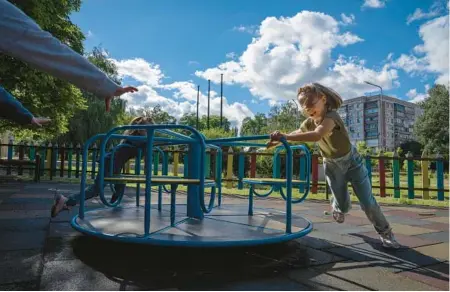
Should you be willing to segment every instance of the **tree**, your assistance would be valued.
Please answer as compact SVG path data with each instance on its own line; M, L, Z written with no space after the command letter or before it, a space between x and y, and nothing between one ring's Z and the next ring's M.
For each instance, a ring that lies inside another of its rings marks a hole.
M59 137L59 143L66 142L71 142L75 144L82 144L91 137L97 134L107 132L118 125L123 124L128 124L129 120L125 113L126 101L118 98L113 99L111 103L111 108L110 112L105 114L104 105L104 101L99 99L91 93L83 92L83 96L88 102L88 107L77 111L69 123L69 131ZM120 84L117 68L113 62L107 58L101 47L95 47L92 52L88 55L88 60L105 72L109 77L117 83Z
M190 126L196 128L197 128L197 120L196 113L185 113L180 119L178 124ZM198 129L202 129L203 127L203 125L201 125L201 122L199 118L199 125Z
M401 153L406 154L409 152L411 152L412 153L414 157L420 157L422 154L423 149L423 145L417 141L411 140L412 141L407 141L402 143L399 147L402 149Z
M418 140L425 148L429 154L434 153L439 153L448 156L449 152L449 92L447 87L443 85L436 85L428 91L429 98L427 98L419 104L424 111L422 115L418 119L414 127L414 133L418 139Z
M254 118L247 117L243 120L241 128L241 135L245 136L254 135L258 135L267 134L268 132L267 125L268 127L268 121L266 116L262 113L257 113L254 117Z
M152 108L151 107L147 107L136 109L130 109L129 114L134 117L137 116L141 116L152 117L155 123L158 124L176 124L176 118L168 114L166 111L162 110L161 106L159 105L156 106Z
M197 120L196 113L188 113L183 115L180 119L179 123L183 125L188 125L197 128ZM210 115L210 129L221 128L220 123L220 116L216 115ZM197 130L201 131L205 129L207 129L207 117L208 116L204 115L201 117L199 117L199 126ZM230 121L225 117L223 117L222 123L223 123L222 127L226 132L230 131L231 125Z
M296 105L292 102L288 102L278 106L273 106L270 110L268 116L268 131L271 132L278 130L285 132L291 132L299 128L300 124L306 118L300 114Z
M19 128L14 124L4 121L0 121L1 129L11 129L16 137L28 137L34 141L46 138L50 138L67 131L68 120L80 109L85 108L85 101L80 90L67 82L60 80L38 70L33 69L21 61L5 55L0 54L0 78L2 86L18 98L21 103L37 116L48 116L53 120L52 124L44 128L35 130ZM64 1L46 0L39 1L9 0L16 5L32 18L44 29L79 53L83 54L83 41L85 37L79 28L70 21L70 13L80 10L81 0L68 0Z

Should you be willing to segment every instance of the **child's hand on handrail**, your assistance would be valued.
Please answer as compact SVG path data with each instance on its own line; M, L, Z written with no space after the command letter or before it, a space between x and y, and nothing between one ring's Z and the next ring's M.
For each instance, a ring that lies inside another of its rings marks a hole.
M279 141L275 141L271 140L270 141L266 143L266 148L269 149L270 149L277 146L281 144Z

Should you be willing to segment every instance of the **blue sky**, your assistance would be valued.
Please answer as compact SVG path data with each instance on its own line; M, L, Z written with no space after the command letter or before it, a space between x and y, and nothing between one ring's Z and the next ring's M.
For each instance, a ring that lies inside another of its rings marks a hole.
M100 44L117 63L125 82L143 87L138 95L126 97L132 106L163 104L163 108L173 110L173 114L179 116L194 109L196 85L200 85L203 99L207 92L207 79L211 78L214 99L220 92L220 72L225 75L224 93L227 103L225 114L238 125L243 117L260 112L267 112L271 105L295 98L295 89L306 82L317 81L334 88L346 98L373 92L373 88L362 83L366 79L382 86L386 94L407 100L419 100L424 98L426 89L436 82L448 81L448 3L444 0L360 0L319 0L238 1L234 0L213 1L199 0L184 1L166 0L136 0L132 1L106 0L84 0L80 12L72 14L72 21L78 25L86 35L85 47L87 51ZM213 111L217 112L217 99L215 99Z

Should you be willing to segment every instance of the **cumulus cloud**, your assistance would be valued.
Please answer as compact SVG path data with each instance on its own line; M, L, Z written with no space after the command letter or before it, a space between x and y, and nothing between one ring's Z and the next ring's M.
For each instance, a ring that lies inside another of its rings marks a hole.
M158 86L162 80L165 76L161 70L159 65L150 63L145 60L141 58L134 58L136 59L117 60L111 59L118 68L118 73L120 77L130 77L138 81L150 86Z
M446 7L444 1L440 0L434 2L432 6L430 7L428 12L424 12L421 8L416 8L416 9L413 14L408 15L406 24L408 25L415 21L425 19L429 19L438 16L445 11Z
M346 25L350 25L355 23L355 16L352 14L351 14L347 16L346 14L342 13L341 16L341 20L340 24L345 26Z
M341 25L336 19L324 13L303 11L291 17L268 17L260 24L258 37L254 38L237 60L232 60L219 64L215 67L200 71L196 71L196 75L216 83L220 82L220 74L224 74L224 82L228 84L236 84L248 88L252 95L261 99L267 99L270 103L292 99L299 85L309 82L320 82L335 89L342 94L344 98L353 97L374 89L363 82L368 80L381 85L384 89L388 89L397 84L398 75L396 70L386 66L377 71L365 67L364 61L352 57L340 56L337 61L332 59L331 52L337 47L343 47L364 41L360 37L349 32L340 32Z
M362 6L362 8L381 8L385 7L386 1L387 0L364 0L364 2Z
M146 107L154 107L159 104L162 109L166 111L177 119L180 119L184 114L196 112L197 90L197 86L191 81L178 81L170 83L164 83L165 76L158 65L150 63L143 59L136 58L136 59L119 60L111 59L117 66L120 77L129 77L141 83L138 87L139 91L132 94L126 94L122 97L127 101L128 106L133 108ZM245 117L253 117L253 113L246 105L236 102L230 104L224 95L223 102L223 115L228 118L232 125L240 127ZM215 115L220 115L220 98L216 91L210 91L210 114ZM207 95L200 91L199 98L200 103L199 110L199 115L207 115Z
M416 55L412 54L403 54L397 59L392 61L391 65L395 68L402 68L406 73L415 74L434 73L438 75L436 83L448 85L449 81L449 23L448 14L428 21L420 26L419 33L423 43L414 47L413 50Z
M226 58L228 59L232 59L232 60L236 59L237 55L235 52L230 52L226 54Z
M243 32L244 33L255 34L257 31L257 26L253 25L248 26L240 25L241 26L237 26L233 27L233 31Z
M409 99L410 102L417 103L422 101L428 97L428 91L430 88L429 84L425 85L425 92L423 93L419 93L418 94L417 89L410 89L406 94Z

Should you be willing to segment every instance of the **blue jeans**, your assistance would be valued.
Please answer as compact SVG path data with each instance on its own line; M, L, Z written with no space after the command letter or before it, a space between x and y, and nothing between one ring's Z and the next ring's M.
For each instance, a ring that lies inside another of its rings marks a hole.
M348 183L351 183L354 193L357 197L360 203L361 208L365 212L367 217L373 225L376 231L381 234L389 232L391 228L372 193L372 187L369 179L368 172L364 164L363 157L357 151L355 147L352 147L351 151L344 156L336 159L324 158L324 165L325 175L333 196L332 201L332 207L334 211L346 213L351 209L351 202L348 190Z

